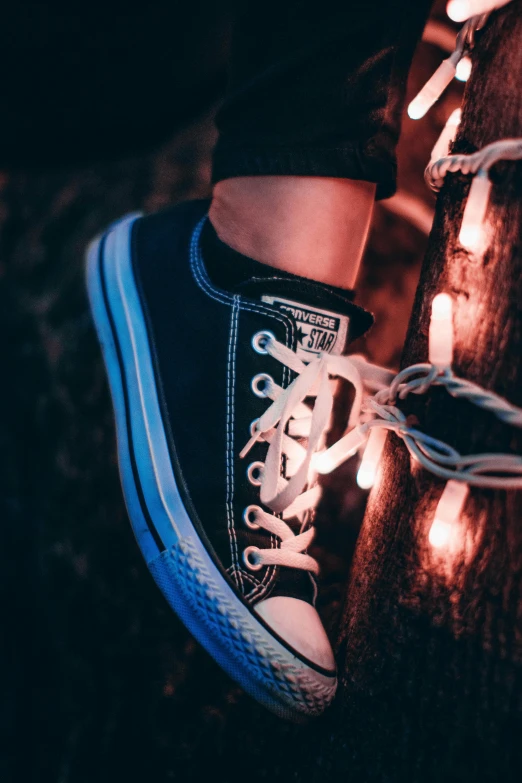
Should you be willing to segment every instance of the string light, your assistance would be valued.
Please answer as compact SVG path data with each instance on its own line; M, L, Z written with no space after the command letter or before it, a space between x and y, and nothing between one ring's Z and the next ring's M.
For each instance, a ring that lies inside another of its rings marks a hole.
M410 394L423 395L435 386L444 388L452 397L465 400L490 413L506 424L522 429L522 410L493 392L456 376L452 371L453 347L453 302L448 294L442 293L433 298L429 331L429 363L413 365L402 370L383 386L385 371L358 359L351 371L344 374L355 386L355 401L350 417L351 430L331 448L317 456L316 470L328 473L366 444L356 482L364 489L373 486L388 432L392 431L401 438L416 463L446 481L427 537L431 546L437 553L454 549L462 532L460 518L472 486L499 489L522 489L522 457L516 454L482 454L462 455L452 446L419 430L397 405ZM499 160L522 160L522 139L506 139L495 142L470 155L447 155L460 121L460 111L456 110L449 118L434 148L424 176L431 188L439 191L448 172L460 172L473 177L458 239L464 248L473 253L484 251L488 238L486 218L492 188L489 171ZM455 51L440 67L410 105L408 114L414 118L422 117L456 73L456 66L460 61L459 78L469 77L472 62L464 56L474 45L474 34L486 21L488 11L506 4L509 0L494 3L483 0L453 0L448 7L458 20L480 13L468 21L459 34Z
M485 219L489 202L492 185L487 172L483 170L479 170L473 179L466 204L459 236L459 242L465 249L475 255L484 253L488 244L488 234Z
M455 138L457 130L461 120L461 109L457 107L450 115L439 137L432 150L430 162L432 163L448 155L450 147Z
M454 543L458 530L458 523L465 503L469 494L469 487L465 484L456 481L450 480L446 484L436 509L435 517L430 529L428 538L431 545L434 549L441 549L450 548L452 543Z
M475 34L485 22L485 17L479 16L468 20L459 32L456 39L455 49L449 57L443 61L418 94L408 106L408 114L410 118L416 120L422 118L438 99L457 74L457 68L462 59L468 59L469 52L473 49L475 41ZM467 65L462 65L459 73L465 72Z
M472 66L472 59L468 56L464 56L457 64L456 69L455 78L460 81L465 82L468 80L471 74Z
M474 16L487 13L504 6L512 0L450 0L447 6L447 14L454 22L462 22Z
M429 331L429 360L432 365L438 369L443 370L451 366L453 355L453 309L451 297L448 294L443 293L436 295L433 301Z
M437 323L446 336L440 355L436 357L440 362L439 366L429 363L413 365L402 370L385 386L378 384L380 388L373 395L356 393L356 399L349 420L356 423L345 436L330 448L316 456L314 467L319 473L329 473L346 459L355 454L368 438L370 432L377 428L391 431L401 438L415 461L435 475L448 481L453 480L472 486L499 489L522 489L522 456L510 454L483 454L463 455L450 445L419 430L398 407L397 401L404 400L409 394L424 395L434 386L444 388L452 397L464 400L494 415L505 424L522 429L522 410L493 392L456 376L449 365L451 358L450 308L452 300L445 295L434 298L432 325ZM349 356L342 359L350 367L343 372L357 388L375 389L376 379L384 377L383 369L359 360L352 362Z
M444 60L418 94L408 106L408 114L410 118L416 120L421 119L439 98L446 88L455 77L457 64L460 58L460 54L453 53L448 59Z
M381 427L373 427L370 432L356 479L358 486L363 489L369 489L373 487L376 477L382 454L388 434L387 430Z
M356 479L360 487L369 488L373 485L388 432L391 431L401 438L416 463L446 482L427 538L435 551L454 547L459 532L459 520L471 486L498 489L522 489L522 455L490 453L463 455L451 445L421 431L398 407L398 402L412 394L425 395L433 386L444 388L452 397L464 400L494 415L505 424L522 429L522 410L493 392L456 376L452 371L453 349L453 302L448 294L442 293L433 298L429 331L429 362L413 365L402 370L388 381L384 370L353 356L353 367L342 374L355 385L355 401L350 416L351 430L333 446L317 456L315 466L319 473L328 473L367 444ZM522 138L498 140L469 155L448 154L460 121L460 109L450 115L435 146L425 173L426 180L432 189L440 190L448 173L459 172L464 175L473 175L459 235L460 244L469 252L482 252L487 245L488 233L486 220L492 185L488 172L500 160L522 160ZM486 21L487 13L470 18L459 34L455 51L440 67L409 107L410 116L419 117L433 104L448 81L449 74L473 47L475 33ZM471 63L462 62L460 77L464 78ZM350 358L344 356L343 361L350 363Z
M466 175L471 174L473 178L463 216L463 220L459 235L459 241L464 248L474 255L480 255L484 253L489 243L490 234L486 221L486 216L490 199L492 185L489 175L490 169L498 162L504 160L522 160L522 138L514 138L496 141L469 155L447 155L437 160L431 160L425 171L425 178L429 186L434 190L440 190L448 173L460 172Z

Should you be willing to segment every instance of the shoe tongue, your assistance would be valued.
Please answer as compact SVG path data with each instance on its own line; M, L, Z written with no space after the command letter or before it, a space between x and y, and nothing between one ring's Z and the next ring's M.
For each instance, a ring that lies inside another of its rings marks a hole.
M339 355L344 352L348 342L368 329L373 320L370 314L353 304L351 300L351 292L332 288L326 285L300 278L271 277L273 278L253 278L240 285L241 293L256 298L292 317L296 323L297 333L297 343L296 352L299 357L308 361L320 353Z

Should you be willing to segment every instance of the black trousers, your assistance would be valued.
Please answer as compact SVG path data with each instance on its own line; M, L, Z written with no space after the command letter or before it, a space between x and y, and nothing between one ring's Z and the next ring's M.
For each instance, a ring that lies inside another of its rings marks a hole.
M309 175L359 179L377 183L377 197L392 196L396 186L396 145L398 140L408 72L413 54L433 0L305 0L265 0L261 3L250 3L238 11L233 33L228 92L217 119L220 134L215 151L213 166L213 181L248 175Z

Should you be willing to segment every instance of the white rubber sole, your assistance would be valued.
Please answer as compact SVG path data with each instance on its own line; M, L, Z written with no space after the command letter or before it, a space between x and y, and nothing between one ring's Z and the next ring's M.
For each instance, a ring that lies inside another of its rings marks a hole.
M334 697L337 677L317 671L275 638L240 599L217 567L194 528L177 487L169 453L158 400L146 326L133 274L130 252L130 237L133 223L141 216L134 214L122 219L89 246L87 257L87 281L90 302L108 373L116 421L120 473L128 512L136 538L150 571L168 602L190 631L228 674L232 677L253 697L280 716L296 720L306 716L320 714Z

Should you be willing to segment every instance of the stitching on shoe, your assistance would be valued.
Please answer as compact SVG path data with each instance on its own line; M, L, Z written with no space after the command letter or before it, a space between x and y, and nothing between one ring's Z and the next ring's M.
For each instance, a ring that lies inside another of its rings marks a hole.
M247 625L244 629L244 618L238 610L237 602L224 593L221 585L210 574L206 563L192 541L188 539L179 542L152 561L149 567L157 583L176 612L180 592L211 631L213 637L222 640L235 661L242 667L246 664L258 682L268 686L270 691L290 707L309 714L319 714L332 700L337 684L337 678L333 671L326 680L311 668L309 660L304 659L304 666L287 653L266 640L265 635L258 626Z
M258 581L252 575L245 571L240 569L242 571L241 578L251 582L254 586L258 586ZM238 570L235 565L231 565L227 570L227 572L235 582L236 580L236 571Z
M233 446L234 440L233 436L235 416L234 410L235 368L238 317L239 313L239 296L234 296L230 327L227 375L227 399L226 422L226 469L227 475L226 488L227 527L229 536L232 560L237 574L237 582L243 593L245 592L242 571L239 565L239 556L236 531L235 531L233 502L234 498L234 463Z
M280 313L275 313L267 307L244 302L239 295L231 296L213 286L204 267L199 241L207 216L203 216L197 224L191 237L189 254L190 260L190 266L196 283L203 292L219 303L238 309L248 311L265 315L282 323L285 328L286 341L294 342L295 327L291 319ZM278 566L267 566L263 580L259 581L248 572L248 576L251 580L256 582L256 587L249 593L245 594L245 598L252 600L263 597L271 586L278 572ZM233 530L234 541L236 541L235 524L232 498L230 506L230 517L227 503L227 522L229 529ZM288 382L291 372L284 366L282 378L284 387ZM240 565L235 565L241 576L241 581L247 573ZM275 536L271 536L271 548L277 548L277 542ZM239 563L237 552L237 543L235 543L236 554L235 563ZM228 471L228 444L227 446L227 475ZM230 360L230 342L229 344L229 362Z
M196 281L201 290L215 300L232 307L235 296L230 296L225 292L215 288L208 277L202 262L202 257L199 246L199 240L206 216L199 221L194 230L191 241L190 252L190 265ZM281 322L285 326L287 341L289 336L293 342L295 329L292 320L281 313L277 313L270 309L262 305L257 305L253 303L246 303L239 296L239 309L254 312L266 315Z

